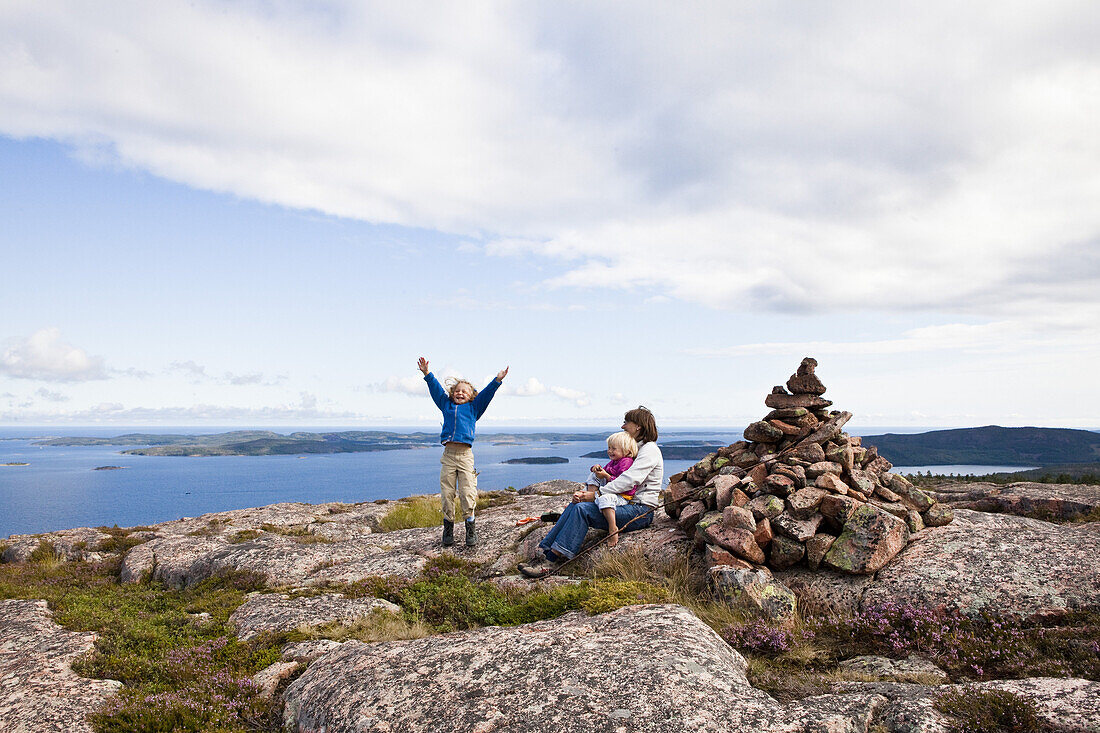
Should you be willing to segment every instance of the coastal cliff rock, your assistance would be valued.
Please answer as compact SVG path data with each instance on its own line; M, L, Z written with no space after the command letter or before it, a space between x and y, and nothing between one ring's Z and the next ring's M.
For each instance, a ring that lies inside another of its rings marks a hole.
M81 677L71 669L72 662L91 650L96 638L95 634L70 632L57 625L52 619L45 600L6 600L0 602L0 730L11 733L56 731L60 733L78 733L92 730L84 718L121 687L121 683L111 680L94 680Z

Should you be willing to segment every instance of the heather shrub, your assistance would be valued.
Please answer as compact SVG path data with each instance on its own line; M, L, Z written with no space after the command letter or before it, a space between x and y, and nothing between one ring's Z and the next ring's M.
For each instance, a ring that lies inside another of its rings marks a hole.
M1100 613L1085 612L1028 624L996 617L969 617L954 611L913 607L889 601L865 609L854 617L845 619L809 619L809 627L821 637L834 643L843 657L869 653L899 658L918 652L929 657L956 678L987 679L1041 676L1100 678L1100 657L1095 653L1100 644Z
M786 628L773 626L763 619L757 619L744 624L727 626L721 633L722 638L733 647L741 651L772 657L790 651L801 643L814 638L814 632L808 629L791 630Z
M89 718L97 731L211 731L276 730L279 711L274 703L261 697L251 675L278 660L278 647L257 648L222 635L197 645L172 649L163 656L164 678L160 684L126 688Z

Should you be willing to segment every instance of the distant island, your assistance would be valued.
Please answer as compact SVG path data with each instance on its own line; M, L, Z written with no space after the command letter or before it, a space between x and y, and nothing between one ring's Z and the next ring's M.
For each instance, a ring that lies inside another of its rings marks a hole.
M688 441L674 441L667 443L658 443L663 459L670 460L698 460L727 444L711 441L696 442ZM581 458L607 459L606 451L594 451L582 455Z
M896 465L911 466L963 464L1030 467L1100 462L1100 433L1076 429L986 426L908 434L863 435L863 445L877 447L880 454ZM121 446L123 454L154 456L247 456L324 454L400 450L435 447L439 445L437 432L400 433L384 431L296 432L286 435L263 430L242 430L202 435L131 433L108 438L92 437L60 437L35 441L39 446ZM556 444L605 440L606 433L543 432L539 433L484 433L481 438L496 444L518 445L541 441ZM678 440L659 444L665 460L697 460L726 444L710 440ZM607 454L601 450L584 454L581 458L605 459ZM540 458L538 463L555 463L568 461L547 461ZM0 465L28 465L21 462Z
M569 463L568 459L563 457L547 456L541 456L537 457L526 457L509 459L502 462L508 464L543 465Z
M407 434L384 431L296 432L285 435L270 431L243 430L201 435L132 433L111 437L60 437L36 441L34 445L49 446L134 446L120 452L129 455L202 457L209 456L249 456L322 454L383 451L433 447L439 445L438 433L416 432ZM484 436L508 444L517 444L538 441L572 442L602 440L606 435L600 434L546 432L527 434L496 434Z
M9 463L0 464L4 466L11 467L29 466L31 464L24 462L7 462Z
M109 465L107 466L99 466L92 469L92 470L96 471L117 470L121 470L125 467L121 466Z
M863 445L877 447L879 454L894 464L906 466L966 464L989 465L1049 466L1095 462L1100 461L1100 433L1084 430L1028 427L1008 428L996 426L943 430L912 434L892 434L862 436Z

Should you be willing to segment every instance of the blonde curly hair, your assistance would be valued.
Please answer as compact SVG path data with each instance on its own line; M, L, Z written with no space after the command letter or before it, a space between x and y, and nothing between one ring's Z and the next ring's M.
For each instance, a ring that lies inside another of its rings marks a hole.
M463 378L449 377L444 380L444 386L446 387L448 396L453 402L453 397L454 391L459 384L465 384L469 387L471 394L471 400L477 397L478 391L471 382Z

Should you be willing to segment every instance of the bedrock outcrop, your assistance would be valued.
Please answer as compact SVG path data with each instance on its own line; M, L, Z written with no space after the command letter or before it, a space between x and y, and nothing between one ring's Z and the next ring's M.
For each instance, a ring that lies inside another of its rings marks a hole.
M587 732L591 731L809 733L946 733L946 720L934 707L935 697L954 686L883 683L836 683L831 693L783 704L750 685L746 676L747 662L685 608L670 605L631 606L595 617L575 612L556 619L513 628L492 627L408 641L375 643L345 642L317 659L286 689L284 721L288 729L299 733L404 732L447 730L514 732L535 730ZM1100 731L1100 683L1077 679L1034 678L983 683L967 687L1007 690L1034 701L1043 723L1058 731ZM910 662L902 672L935 676L935 666Z
M96 634L69 632L55 623L44 600L0 600L0 729L7 733L56 731L60 733L78 733L93 730L84 719L122 686L120 682L82 678L71 669L71 663L91 650L96 638Z
M407 641L366 644L351 641L316 660L286 691L285 721L292 730L314 733L459 730L470 731L679 731L867 731L875 712L887 699L879 694L826 695L784 705L747 683L746 661L684 607L659 605L629 607L595 617L575 612L557 619L513 628L492 627Z
M892 562L871 578L810 571L800 567L775 574L795 592L806 613L853 613L864 607L890 601L924 607L944 607L972 615L984 613L1025 618L1058 615L1074 609L1100 608L1100 523L1058 524L1004 514L991 514L961 509L950 525L922 530Z

